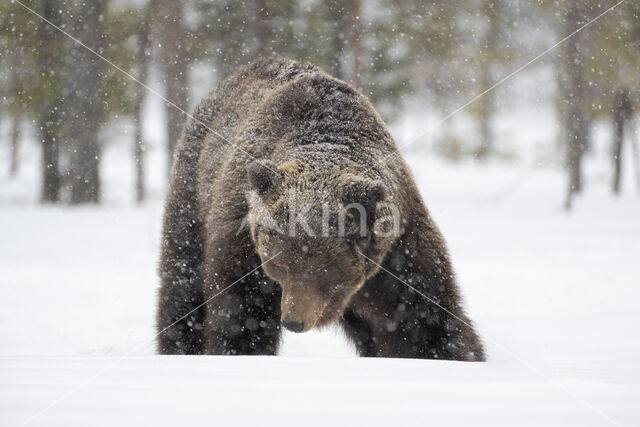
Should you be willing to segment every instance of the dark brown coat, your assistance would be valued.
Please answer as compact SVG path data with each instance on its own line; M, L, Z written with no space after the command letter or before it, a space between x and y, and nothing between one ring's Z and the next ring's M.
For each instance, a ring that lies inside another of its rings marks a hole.
M339 321L361 356L432 358L462 360L484 360L483 347L464 312L444 239L426 209L406 163L398 156L385 157L398 149L382 121L365 97L345 83L328 76L314 66L283 59L260 60L237 71L200 102L193 114L201 122L189 120L176 150L165 210L160 273L162 280L158 309L159 352L167 354L276 354L282 325L299 332ZM328 206L330 235L298 233L295 237L266 229L260 219L265 212L281 225L293 204L312 207L304 214L311 227L320 227L321 204ZM385 202L397 206L402 222L398 233L388 236L372 232L372 220L381 216L380 206ZM362 213L347 216L346 235L335 234L338 207L353 202L363 205L367 217L365 238L352 230ZM181 318L206 301L202 307Z

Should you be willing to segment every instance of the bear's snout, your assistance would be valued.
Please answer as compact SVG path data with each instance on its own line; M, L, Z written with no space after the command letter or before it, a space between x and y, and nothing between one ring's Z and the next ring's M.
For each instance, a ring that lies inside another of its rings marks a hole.
M286 320L282 322L282 325L288 330L298 333L303 331L304 329L304 322L286 321Z
M294 332L305 332L313 328L323 313L327 303L323 297L313 290L313 286L299 282L293 283L286 280L282 285L281 316L282 327Z

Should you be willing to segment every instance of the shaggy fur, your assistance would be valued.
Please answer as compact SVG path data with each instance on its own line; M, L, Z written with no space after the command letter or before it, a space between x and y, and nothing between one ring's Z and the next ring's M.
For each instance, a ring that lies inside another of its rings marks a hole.
M378 162L398 148L368 100L348 85L329 76L313 66L284 59L268 59L240 68L200 102L193 115L217 133L212 133L197 121L189 120L175 154L165 209L160 272L162 281L157 318L159 352L166 354L276 354L282 325L299 332L339 321L361 356L429 358L463 360L484 360L483 347L463 309L444 239L428 213L405 162L398 155ZM299 231L295 237L263 226L266 212L283 228L291 208L301 209L313 235ZM397 205L402 222L399 233L386 237L372 232L373 220L382 216L381 203ZM359 212L349 211L344 236L337 235L337 207L354 202L360 203L367 213L366 235L358 234ZM320 235L321 203L329 213L330 235ZM377 263L443 307L445 311L378 267ZM201 308L182 318L207 300Z

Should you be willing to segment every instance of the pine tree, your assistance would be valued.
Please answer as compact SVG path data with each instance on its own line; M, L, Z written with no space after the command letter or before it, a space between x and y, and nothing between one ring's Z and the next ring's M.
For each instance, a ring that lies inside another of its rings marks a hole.
M64 37L57 29L43 21L40 25L39 32L38 61L43 94L42 105L39 112L38 121L38 127L42 149L42 178L41 201L46 202L58 202L60 198L61 175L59 170L60 148L60 131L62 119L62 99L60 93L63 83L60 62L62 57ZM62 18L57 0L44 0L42 16L58 27L62 25Z
M67 133L70 152L70 200L71 204L90 203L99 203L101 194L100 166L101 146L99 135L103 113L102 90L104 82L104 62L87 49L77 43L72 43L67 61L68 74L67 125ZM71 19L73 35L93 50L102 51L101 39L103 24L104 0L85 0L75 11L75 16Z

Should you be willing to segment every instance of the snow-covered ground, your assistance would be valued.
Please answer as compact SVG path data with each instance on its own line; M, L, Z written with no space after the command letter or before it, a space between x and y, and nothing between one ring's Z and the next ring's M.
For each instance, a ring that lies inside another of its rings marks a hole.
M132 206L128 148L122 144L108 147L104 155L105 205L98 208L67 208L35 205L37 150L24 147L24 172L15 183L2 178L0 193L0 426L40 425L288 425L519 425L632 426L640 423L640 343L636 337L640 321L640 201L630 168L626 169L624 194L615 199L609 194L606 164L593 161L588 166L587 193L578 199L571 215L562 210L565 176L547 163L521 161L518 166L444 163L431 155L412 152L410 161L424 198L447 238L471 317L487 344L489 361L482 363L357 358L339 331L331 329L299 335L285 334L280 357L168 357L154 355L154 317L157 283L155 271L161 214L162 179L151 182L153 199L141 206ZM162 176L159 148L151 152L154 177ZM6 156L2 154L0 165L6 171Z

